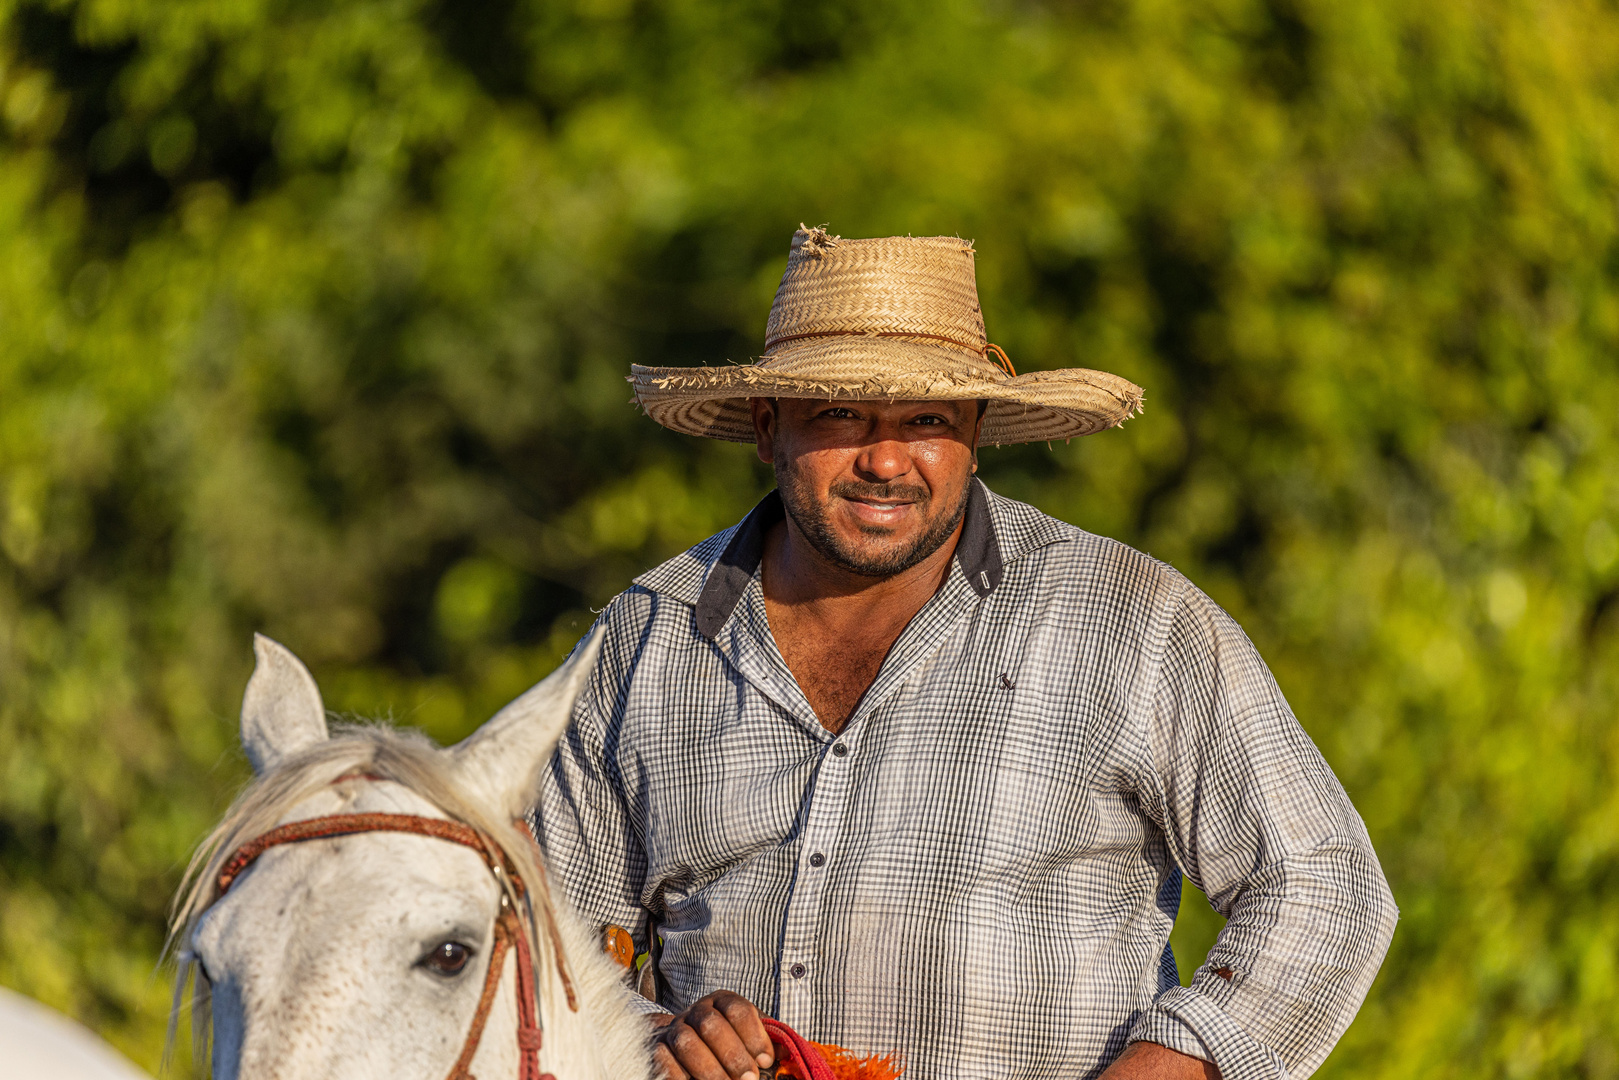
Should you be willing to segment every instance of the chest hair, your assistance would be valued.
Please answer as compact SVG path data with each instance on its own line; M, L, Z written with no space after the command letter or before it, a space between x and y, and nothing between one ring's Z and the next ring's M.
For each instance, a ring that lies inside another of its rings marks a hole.
M864 695L874 681L888 653L905 626L904 620L889 626L887 620L877 620L877 624L836 632L802 619L783 617L779 629L773 612L772 630L783 657L822 725L833 734L843 730Z

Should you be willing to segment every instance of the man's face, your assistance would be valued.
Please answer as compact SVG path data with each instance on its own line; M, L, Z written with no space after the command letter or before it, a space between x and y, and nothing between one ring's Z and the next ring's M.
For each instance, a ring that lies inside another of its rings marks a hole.
M964 513L979 425L977 401L919 402L870 402L756 398L751 401L760 459L773 465L786 511L817 552L831 563L851 572L876 577L894 576L924 560L952 536Z

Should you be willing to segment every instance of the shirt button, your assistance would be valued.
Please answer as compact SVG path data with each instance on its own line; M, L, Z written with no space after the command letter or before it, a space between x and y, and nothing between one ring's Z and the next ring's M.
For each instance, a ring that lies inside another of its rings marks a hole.
M849 750L847 745L841 742L838 742L833 745L832 750L835 755L839 757L847 756Z
M810 856L809 862L812 867L820 867L825 864L826 859L823 853L817 852Z
M806 966L801 963L794 963L789 970L790 975L795 979L800 979L804 977L807 972Z

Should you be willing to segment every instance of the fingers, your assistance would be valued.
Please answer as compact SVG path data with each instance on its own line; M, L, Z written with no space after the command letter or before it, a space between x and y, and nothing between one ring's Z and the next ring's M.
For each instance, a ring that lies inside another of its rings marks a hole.
M663 1033L674 1020L674 1016L664 1013L655 1013L645 1017L654 1033L652 1046L655 1068L655 1075L664 1077L668 1080L689 1080L688 1075L675 1059L671 1051L663 1042Z
M680 1071L672 1074L676 1080L686 1077L696 1080L733 1080L732 1076L720 1063L702 1035L683 1016L678 1018L666 1028L660 1037L661 1044L672 1054L673 1062Z
M747 1051L760 1067L769 1067L774 1061L774 1048L757 1009L751 1002L735 993L722 992L714 995L714 1006L728 1021Z
M726 1076L715 1080L739 1080L756 1077L758 1067L754 1059L754 1052L731 1022L732 1014L742 1019L749 1013L757 1024L757 1014L752 1005L738 995L722 992L700 999L687 1013L686 1021L700 1035L707 1050L724 1067Z
M670 1080L757 1080L759 1067L775 1060L772 1048L756 1008L744 998L731 992L718 992L701 999L669 1022L658 1035L655 1056L658 1065Z
M690 1080L689 1073L678 1063L669 1047L665 1044L660 1036L654 1047L654 1062L657 1074L662 1076L669 1080Z

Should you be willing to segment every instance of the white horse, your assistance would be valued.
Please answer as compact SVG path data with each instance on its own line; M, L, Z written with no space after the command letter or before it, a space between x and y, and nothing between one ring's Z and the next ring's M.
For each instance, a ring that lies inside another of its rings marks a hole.
M194 857L170 933L180 957L176 1004L194 969L193 1030L204 1047L211 1013L214 1080L499 1080L504 1079L633 1080L651 1075L647 1025L630 1010L621 970L602 952L599 938L549 893L540 857L521 820L598 648L596 638L583 643L560 669L452 749L439 749L423 736L382 727L350 727L329 735L320 693L305 666L283 646L257 635L257 664L244 698L240 734L257 776Z

